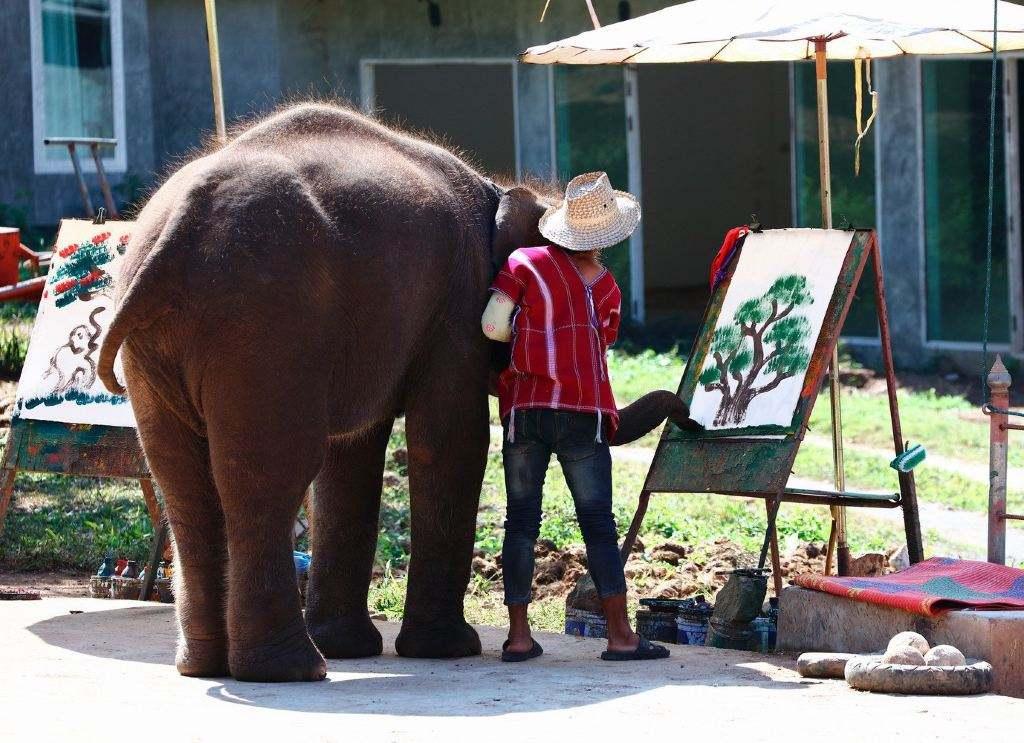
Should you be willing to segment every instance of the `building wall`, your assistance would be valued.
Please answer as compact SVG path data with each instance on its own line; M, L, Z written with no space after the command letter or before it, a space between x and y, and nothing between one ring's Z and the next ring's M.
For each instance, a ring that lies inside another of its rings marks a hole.
M33 116L30 15L28 2L7 2L0 18L0 90L3 94L5 115L4 131L0 139L0 203L26 211L30 224L55 225L62 216L82 216L84 209L73 174L36 174L33 156ZM127 148L127 170L121 173L109 172L109 179L114 189L149 180L154 167L153 144L154 129L150 94L149 17L144 3L125 0L123 4L123 55L127 141L118 145ZM82 153L87 185L91 188L94 207L102 204L97 180L87 153Z

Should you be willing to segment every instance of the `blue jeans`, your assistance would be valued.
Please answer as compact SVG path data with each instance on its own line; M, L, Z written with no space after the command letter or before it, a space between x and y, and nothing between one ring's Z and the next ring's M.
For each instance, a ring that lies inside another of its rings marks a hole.
M608 444L596 441L597 414L547 409L514 410L514 441L508 442L509 420L504 421L505 431L503 457L507 497L507 511L502 561L506 605L530 603L534 566L534 547L541 526L543 484L551 455L556 453L573 498L578 520L586 546L589 569L601 598L626 593L626 585L617 542L617 533L612 511L611 459Z

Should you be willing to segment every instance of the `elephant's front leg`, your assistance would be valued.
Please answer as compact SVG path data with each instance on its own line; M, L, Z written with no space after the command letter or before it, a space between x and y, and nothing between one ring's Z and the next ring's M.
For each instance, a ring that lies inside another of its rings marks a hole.
M474 377L470 363L459 369L427 370L424 386L416 390L407 413L407 426L412 532L412 548L405 613L396 648L400 656L442 658L480 654L481 646L477 632L464 620L463 601L470 574L478 504L489 440L484 366Z
M376 551L384 458L393 420L353 442L330 441L324 464L314 484L313 493L312 561L307 598L306 622L310 637L327 658L353 658L379 655L382 651L382 637L369 619L367 609L368 589Z

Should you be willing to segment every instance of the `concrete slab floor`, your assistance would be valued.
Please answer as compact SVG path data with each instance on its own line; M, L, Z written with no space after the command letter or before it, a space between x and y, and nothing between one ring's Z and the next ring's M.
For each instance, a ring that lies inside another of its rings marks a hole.
M208 740L347 741L406 740L493 741L642 739L647 736L759 741L792 737L838 741L935 740L1008 740L1020 734L1024 701L991 695L965 698L897 697L852 691L842 682L800 680L792 658L673 645L670 660L640 663L609 663L596 660L604 642L549 634L538 635L546 651L541 659L522 664L501 664L496 657L504 634L500 628L480 627L485 650L482 657L449 661L409 660L393 655L396 624L379 623L386 646L383 658L331 662L327 681L303 684L253 684L224 679L189 679L178 676L172 664L175 629L172 606L67 597L0 604L0 739L14 741Z

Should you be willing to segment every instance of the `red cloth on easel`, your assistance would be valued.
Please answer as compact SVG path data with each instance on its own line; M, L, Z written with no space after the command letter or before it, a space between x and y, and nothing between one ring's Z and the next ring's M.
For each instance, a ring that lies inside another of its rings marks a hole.
M727 231L724 241L711 265L710 272L710 286L712 293L725 276L728 267L736 253L743 243L750 230L749 226L740 226Z

